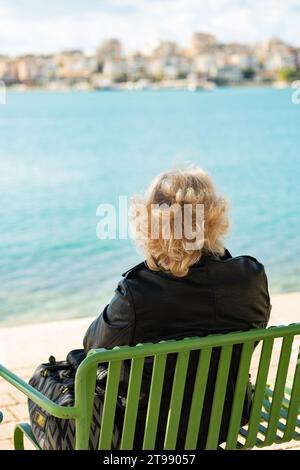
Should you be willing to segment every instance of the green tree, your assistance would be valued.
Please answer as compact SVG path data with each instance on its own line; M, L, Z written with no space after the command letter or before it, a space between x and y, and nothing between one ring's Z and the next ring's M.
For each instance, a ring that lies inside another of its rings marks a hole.
M254 78L255 74L255 70L249 67L245 69L244 69L242 73L243 73L243 78L246 80L252 80Z
M279 78L281 81L292 82L292 81L300 79L300 69L286 68L284 68L279 71Z

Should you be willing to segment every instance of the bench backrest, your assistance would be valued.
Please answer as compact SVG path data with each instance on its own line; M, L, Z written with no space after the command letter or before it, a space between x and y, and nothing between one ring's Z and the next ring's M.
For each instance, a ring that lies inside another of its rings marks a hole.
M298 351L299 347L296 336L300 334L300 323L286 326L209 336L202 338L189 338L177 341L167 341L154 344L146 344L133 347L120 347L109 350L92 350L77 371L75 387L76 406L80 411L76 423L76 449L88 449L88 439L92 413L97 368L100 363L108 363L108 375L106 385L99 445L99 449L106 450L111 448L111 443L122 362L126 360L131 361L130 376L120 449L132 450L133 446L135 429L145 357L153 357L154 361L144 434L143 448L149 450L154 449L167 356L171 353L177 353L177 358L168 415L164 444L165 450L174 450L176 445L189 358L191 351L200 350L185 442L185 449L194 451L197 442L211 357L214 348L220 348L220 353L206 445L207 450L217 448L232 353L234 345L241 345L241 353L226 443L226 449L251 448L258 443L262 446L291 440L295 434L300 402L300 368ZM255 389L249 422L241 444L240 426L243 409L243 404L255 346L260 341L261 352L257 360ZM275 364L276 368L273 394L268 399L270 406L265 418L264 431L264 441L257 439L261 430L261 417L266 397L266 387L270 373ZM288 380L291 380L290 399L286 400L284 396ZM284 414L282 414L282 404L284 404Z

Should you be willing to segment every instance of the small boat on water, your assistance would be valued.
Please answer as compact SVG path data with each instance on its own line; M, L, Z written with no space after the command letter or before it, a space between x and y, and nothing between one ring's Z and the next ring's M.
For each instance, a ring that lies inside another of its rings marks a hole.
M215 89L216 87L215 83L206 81L196 81L194 82L190 82L188 85L188 90L193 92L200 91L211 91Z
M283 81L275 81L274 83L273 81L272 87L278 89L283 89L288 88L289 84L287 82Z

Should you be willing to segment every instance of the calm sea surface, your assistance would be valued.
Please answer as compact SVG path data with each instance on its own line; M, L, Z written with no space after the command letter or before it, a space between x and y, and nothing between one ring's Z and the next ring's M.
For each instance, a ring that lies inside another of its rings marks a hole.
M232 226L226 245L233 255L250 254L258 258L265 264L272 293L300 290L300 107L291 103L291 90L258 89L221 89L211 92L157 91L135 92L45 93L8 94L7 105L0 105L0 323L34 322L98 314L111 296L121 273L140 260L130 240L99 240L96 236L97 217L96 210L100 203L117 203L119 195L139 193L157 173L170 167L188 162L202 166L214 176L220 192L230 199Z

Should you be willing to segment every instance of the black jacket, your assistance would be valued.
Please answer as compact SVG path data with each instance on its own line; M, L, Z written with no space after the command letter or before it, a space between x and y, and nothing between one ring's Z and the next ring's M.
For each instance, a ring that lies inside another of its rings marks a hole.
M205 336L209 334L222 333L266 327L269 319L271 308L266 275L262 264L252 257L248 256L231 257L227 249L224 257L211 255L203 256L199 262L190 268L188 275L181 279L168 273L151 271L144 262L139 264L125 273L116 290L115 295L99 317L91 324L84 338L84 347L86 352L92 348L112 348L116 346L129 345L195 336ZM215 349L212 357L197 447L202 448L205 444L220 350ZM177 444L178 449L183 446L199 352L191 352ZM162 448L175 364L177 356L173 354L168 356L156 447ZM142 445L143 430L153 362L151 358L146 358L140 400L135 443L135 449ZM226 438L235 381L241 348L236 346L233 352L220 435L220 442ZM122 371L121 392L125 397L131 364L125 364ZM247 419L251 402L250 392L246 395L243 416Z

